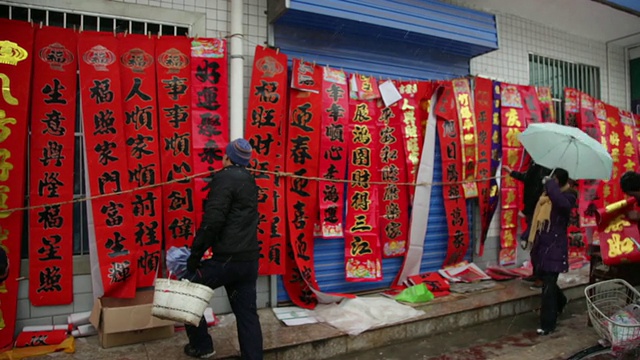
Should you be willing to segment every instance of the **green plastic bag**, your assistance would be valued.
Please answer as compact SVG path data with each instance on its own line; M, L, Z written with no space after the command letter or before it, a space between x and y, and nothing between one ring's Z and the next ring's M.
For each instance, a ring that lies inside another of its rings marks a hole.
M433 300L434 296L432 292L428 290L425 283L409 287L396 296L395 300L404 302L413 303L418 303L427 302Z

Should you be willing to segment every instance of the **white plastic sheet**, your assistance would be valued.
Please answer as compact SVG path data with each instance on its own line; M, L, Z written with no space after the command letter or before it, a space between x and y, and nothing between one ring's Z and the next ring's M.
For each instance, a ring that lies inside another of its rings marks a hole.
M345 299L338 304L319 304L313 313L314 317L319 321L325 322L330 325L350 335L357 335L369 329L388 325L424 315L424 311L414 309L413 307L401 304L391 299L384 297L357 297L353 299Z

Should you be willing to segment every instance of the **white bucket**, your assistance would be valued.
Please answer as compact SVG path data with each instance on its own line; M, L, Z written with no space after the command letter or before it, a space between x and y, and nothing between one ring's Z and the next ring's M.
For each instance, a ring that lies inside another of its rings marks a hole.
M184 280L180 281L176 280L158 278L155 281L155 288L152 315L161 319L191 324L197 327L214 293L212 289L206 286Z

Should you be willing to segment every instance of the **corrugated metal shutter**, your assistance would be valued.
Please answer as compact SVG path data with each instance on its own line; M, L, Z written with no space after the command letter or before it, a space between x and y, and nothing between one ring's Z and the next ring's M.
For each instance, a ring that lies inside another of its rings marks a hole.
M340 21L325 19L325 22L311 19L309 13L298 13L287 16L281 16L274 24L274 45L278 47L291 58L299 58L319 64L339 68L351 73L360 73L378 76L383 79L424 80L454 78L469 74L469 57L458 54L448 53L446 49L420 46L413 43L396 41L389 43L379 28L376 36L364 36L356 32L346 32ZM372 283L353 283L345 281L344 264L344 239L325 240L317 239L314 246L315 268L317 280L322 291L356 293L388 288L404 262L402 258L383 259L383 281ZM441 186L434 186L430 201L431 207L421 267L422 272L438 270L441 266L447 251L448 232ZM434 182L442 182L439 142L436 147ZM278 302L287 302L289 299L279 276L278 285ZM472 207L469 203L467 207L470 220L472 219ZM468 259L472 253L473 245L467 255ZM322 27L311 25L319 23L323 23ZM382 0L388 4L396 1ZM473 227L470 221L470 234ZM316 1L315 5L325 3ZM290 0L294 3L300 1ZM417 4L423 3L412 1Z

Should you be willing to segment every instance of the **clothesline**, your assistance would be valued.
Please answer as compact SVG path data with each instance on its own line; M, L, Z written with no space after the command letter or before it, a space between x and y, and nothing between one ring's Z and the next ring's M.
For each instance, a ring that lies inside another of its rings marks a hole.
M365 183L371 185L385 185L408 186L430 186L459 185L467 183L476 183L505 177L507 176L498 176L482 178L470 180L447 182L424 182L416 183L400 182L378 181L357 181L345 179L329 179L321 177L317 177L297 175L292 173L266 170L250 169L250 172L271 175L278 177L285 177L322 182L357 184ZM120 195L158 187L174 183L184 182L184 181L211 175L211 172L207 171L164 182L158 183L110 193L82 197L67 201L57 202L38 205L6 209L1 209L0 214L36 209L40 209L48 207L62 205L78 203L100 198Z

